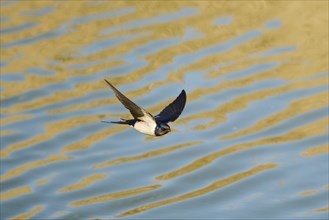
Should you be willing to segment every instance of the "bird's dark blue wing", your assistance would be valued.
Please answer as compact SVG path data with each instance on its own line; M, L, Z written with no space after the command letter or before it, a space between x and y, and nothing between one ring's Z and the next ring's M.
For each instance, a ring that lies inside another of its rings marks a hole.
M157 115L155 117L156 121L159 122L166 123L175 121L180 115L182 112L185 106L186 102L186 94L185 90L182 90L182 91L176 99L166 107Z

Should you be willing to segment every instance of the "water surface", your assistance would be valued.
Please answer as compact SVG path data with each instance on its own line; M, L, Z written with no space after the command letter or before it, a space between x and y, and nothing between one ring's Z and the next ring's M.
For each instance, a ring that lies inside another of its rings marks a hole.
M328 219L328 163L328 2L324 1L258 1L243 2L205 1L142 2L72 1L1 1L1 197L1 219L109 219L113 218L152 219L196 219ZM149 137L123 126L104 124L100 120L113 120L130 116L104 82L105 77L131 99L155 115L176 97L183 88L187 91L188 102L181 118L171 125L173 131L164 137Z

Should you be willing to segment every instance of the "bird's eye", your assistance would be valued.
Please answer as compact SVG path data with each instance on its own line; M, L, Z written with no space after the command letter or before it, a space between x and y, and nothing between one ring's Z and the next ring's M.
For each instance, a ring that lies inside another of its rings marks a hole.
M170 128L166 125L161 125L161 129L164 130L168 130Z
M164 135L165 134L169 132L170 132L170 127L168 125L164 125L163 124L159 125L156 127L155 134L158 136Z

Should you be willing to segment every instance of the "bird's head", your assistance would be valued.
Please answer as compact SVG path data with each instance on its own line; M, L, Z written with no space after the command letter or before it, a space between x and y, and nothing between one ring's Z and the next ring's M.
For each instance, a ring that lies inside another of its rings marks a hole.
M161 136L166 134L172 130L170 129L169 125L165 124L158 124L155 129L155 135L157 136Z

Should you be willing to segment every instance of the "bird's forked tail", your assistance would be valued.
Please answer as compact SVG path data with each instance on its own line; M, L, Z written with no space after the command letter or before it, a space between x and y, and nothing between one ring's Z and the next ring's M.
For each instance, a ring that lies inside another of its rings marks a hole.
M130 125L130 120L126 120L122 118L121 117L121 121L100 121L104 123L108 123L119 124Z

